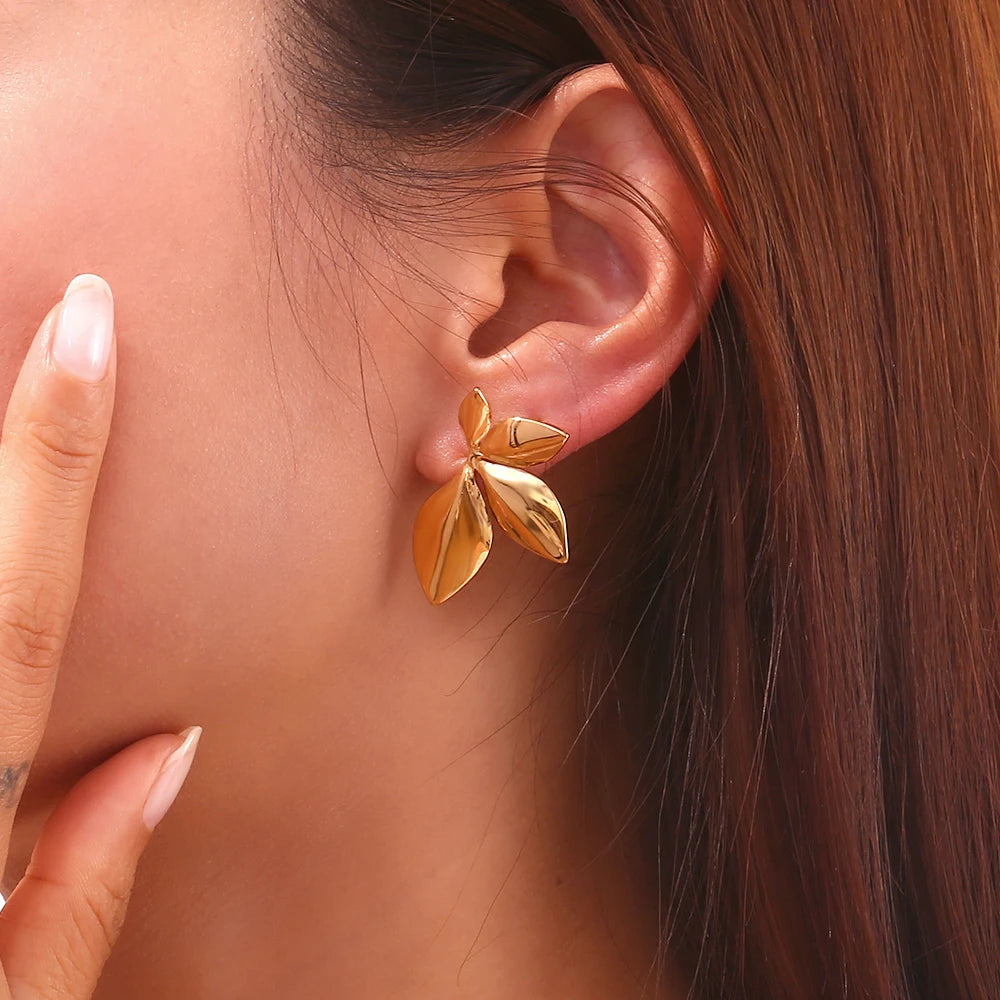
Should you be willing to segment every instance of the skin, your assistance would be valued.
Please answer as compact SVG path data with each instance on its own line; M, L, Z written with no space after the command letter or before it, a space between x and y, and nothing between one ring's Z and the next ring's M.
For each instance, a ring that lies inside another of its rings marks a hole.
M595 640L586 603L562 616L608 538L597 526L621 511L649 428L643 409L691 347L704 316L691 284L641 217L556 186L486 195L493 229L451 219L447 240L400 230L388 241L425 271L404 271L346 190L316 175L282 135L262 7L252 2L19 0L0 6L0 228L0 393L9 394L36 327L74 273L97 272L115 289L118 353L114 420L90 519L82 582L49 719L14 828L5 886L17 883L45 820L81 776L140 738L204 726L199 757L180 799L144 856L122 936L95 995L103 1000L137 997L638 997L656 946L655 904L627 838L615 841L580 773L577 658ZM501 539L477 580L443 609L428 606L411 565L410 534L420 503L455 472L465 455L457 407L472 385L481 385L497 415L536 416L571 432L564 460L542 474L564 502L575 546L570 566L556 570ZM596 70L557 92L533 118L466 153L475 166L528 150L586 156L654 191L697 264L696 287L709 302L721 275L698 214L628 94L611 71ZM473 355L469 340L499 314L500 348ZM681 994L680 974L667 969L661 995Z

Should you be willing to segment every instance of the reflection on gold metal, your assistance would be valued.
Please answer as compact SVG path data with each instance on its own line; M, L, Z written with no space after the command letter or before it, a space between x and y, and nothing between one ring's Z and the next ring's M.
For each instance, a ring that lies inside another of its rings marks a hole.
M565 432L541 422L515 417L501 421L490 427L479 443L481 453L492 460L522 469L549 461L561 450L569 437Z
M460 423L471 449L475 450L491 426L491 413L489 405L481 391L477 388L464 400L460 408Z
M475 468L482 478L488 503L502 529L527 549L542 557L558 563L568 562L568 549L565 516L559 502L549 487L540 479L525 471L482 460L476 460Z
M481 568L492 546L493 534L486 501L505 533L533 553L557 563L566 563L569 557L566 518L561 505L547 484L523 469L549 461L564 447L569 435L550 425L516 416L493 423L490 407L478 387L467 397L460 408L459 419L471 452L460 473L426 502L419 513L414 532L414 556L418 574L429 601L441 605L467 584ZM486 498L476 482L476 475L481 478Z
M469 582L482 566L492 546L493 531L486 506L470 465L466 464L458 475L426 502L419 513L414 534L414 558L427 597L435 604L443 603Z

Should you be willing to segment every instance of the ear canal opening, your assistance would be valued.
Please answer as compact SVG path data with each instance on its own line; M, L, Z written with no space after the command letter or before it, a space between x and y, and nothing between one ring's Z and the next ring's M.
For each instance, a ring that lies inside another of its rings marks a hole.
M469 335L469 354L478 359L492 358L511 348L520 338L547 323L565 323L593 329L610 327L633 310L646 294L646 283L632 265L614 235L598 216L592 217L582 208L621 212L621 208L601 209L602 196L586 190L575 205L552 183L548 187L547 231L524 232L520 252L513 252L505 259L502 274L504 297L498 309Z
M474 330L469 338L468 347L470 354L477 359L486 359L497 355L509 348L533 326L525 324L525 319L512 304L511 290L530 276L530 265L526 259L512 255L505 263L502 276L504 285L504 299L499 309L487 320Z

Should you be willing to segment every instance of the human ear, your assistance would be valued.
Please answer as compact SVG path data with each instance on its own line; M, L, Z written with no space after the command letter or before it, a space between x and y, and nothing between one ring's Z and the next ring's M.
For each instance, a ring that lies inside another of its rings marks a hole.
M559 458L612 432L640 410L668 381L701 331L721 279L721 263L715 244L683 175L634 95L611 66L584 69L554 90L533 113L501 133L493 154L502 159L547 164L540 184L512 184L491 207L491 220L503 219L505 230L479 259L467 304L453 314L462 317L463 329L442 330L430 351L455 384L454 406L442 406L428 418L417 457L418 471L433 481L447 480L468 449L455 418L460 401L471 388L480 387L497 415L531 417L564 429L571 435ZM717 190L708 159L678 98L663 84L662 93L679 115L710 190Z

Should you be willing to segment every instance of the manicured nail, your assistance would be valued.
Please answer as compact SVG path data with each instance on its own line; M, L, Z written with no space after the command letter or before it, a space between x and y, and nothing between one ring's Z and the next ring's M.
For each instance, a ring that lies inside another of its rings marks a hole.
M52 358L58 365L73 375L88 382L99 382L107 372L113 335L114 315L112 293L107 283L97 275L83 274L73 279L66 289L51 349Z
M184 739L181 744L164 762L148 794L143 811L143 822L151 830L157 826L167 813L174 802L189 773L202 731L200 725L183 730L179 735Z

